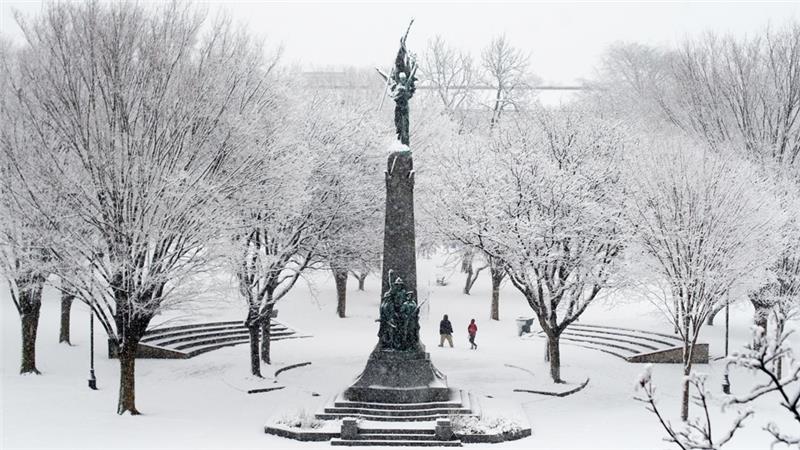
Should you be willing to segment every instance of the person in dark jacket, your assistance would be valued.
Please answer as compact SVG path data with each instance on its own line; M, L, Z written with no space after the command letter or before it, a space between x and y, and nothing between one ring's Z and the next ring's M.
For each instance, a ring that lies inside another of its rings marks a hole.
M452 335L453 330L452 325L448 318L448 315L445 314L440 322L440 342L439 347L443 347L445 341L446 339L452 349L453 346Z
M475 339L477 332L477 326L475 322L475 319L471 319L471 321L468 327L469 341L471 345L471 349L477 349L477 344L475 343Z

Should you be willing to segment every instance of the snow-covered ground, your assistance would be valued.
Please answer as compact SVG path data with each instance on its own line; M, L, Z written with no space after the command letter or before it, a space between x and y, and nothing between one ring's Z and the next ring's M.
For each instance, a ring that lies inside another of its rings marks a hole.
M351 279L346 319L336 318L333 281L326 271L310 276L310 284L299 285L279 306L279 320L314 337L281 341L273 345L273 367L264 369L265 375L284 365L309 361L313 364L280 374L277 382L287 388L269 393L246 394L248 388L274 386L275 379L258 380L249 376L248 347L243 345L206 353L190 360L138 360L136 394L142 417L116 415L118 363L104 357L104 338L96 336L96 363L99 391L88 390L88 309L79 303L73 307L72 348L58 343L59 302L53 289L46 290L36 354L41 376L18 376L20 336L18 318L4 286L0 292L0 312L2 316L2 384L0 417L3 448L75 448L84 449L133 448L329 448L329 443L303 443L263 434L263 425L271 418L313 411L343 388L359 373L376 341L379 286L377 277L367 278L367 292L358 292ZM514 318L532 315L528 305L509 283L501 293L501 321L489 321L489 280L484 272L469 297L462 294L463 275L441 266L442 258L419 260L420 297L430 299L421 321L421 336L435 364L447 375L450 385L471 391L491 402L520 404L533 427L533 436L520 441L489 445L468 445L472 448L622 449L671 448L655 418L633 399L635 382L644 367L598 352L562 343L562 374L570 383L592 378L587 388L573 396L559 398L512 392L513 388L540 389L550 387L541 339L518 339ZM626 300L622 293L591 306L581 320L587 323L619 325L669 333L670 329L648 304ZM770 420L791 430L794 425L772 397L753 406L757 414L726 448L769 448L770 436L761 428ZM662 409L678 422L681 372L679 365L657 365L653 371ZM230 285L205 296L227 298L212 315L203 308L205 319L243 319L243 304ZM732 309L732 350L748 340L752 309L745 303ZM724 318L720 314L715 327L705 329L702 341L711 343L712 357L723 353ZM456 330L454 349L438 347L438 320L447 312ZM724 363L718 361L695 369L709 374L709 387L720 387ZM735 370L731 376L733 391L742 391L755 381L751 374ZM465 329L471 318L478 319L478 351L470 351ZM434 279L443 272L451 274L448 286L434 286ZM718 422L725 419L715 407Z

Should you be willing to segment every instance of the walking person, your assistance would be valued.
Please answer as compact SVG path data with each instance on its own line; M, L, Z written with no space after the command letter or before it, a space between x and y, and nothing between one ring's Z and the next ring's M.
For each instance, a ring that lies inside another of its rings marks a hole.
M451 322L449 321L447 313L445 314L440 322L440 342L439 347L443 347L446 339L452 349L453 346L452 335L453 330Z
M471 321L468 327L469 341L471 345L471 349L477 349L477 344L475 343L475 339L477 332L477 326L475 322L475 319L471 319Z

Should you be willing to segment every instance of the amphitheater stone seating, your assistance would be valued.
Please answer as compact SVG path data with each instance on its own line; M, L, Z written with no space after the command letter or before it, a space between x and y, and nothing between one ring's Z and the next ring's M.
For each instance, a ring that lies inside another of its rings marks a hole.
M677 336L668 334L622 327L574 323L569 326L562 334L560 339L562 343L574 345L607 353L633 363L682 363L682 340ZM693 363L708 363L709 357L709 348L707 343L697 343L694 349L692 357ZM540 332L536 334L540 336L544 333Z
M137 352L137 358L168 359L187 359L205 353L225 347L248 343L249 339L248 331L242 321L222 321L190 324L167 327L159 327L148 331L140 342ZM276 341L285 339L309 337L272 318L270 329L270 337L272 341ZM110 359L116 357L117 350L115 342L109 340L108 354Z

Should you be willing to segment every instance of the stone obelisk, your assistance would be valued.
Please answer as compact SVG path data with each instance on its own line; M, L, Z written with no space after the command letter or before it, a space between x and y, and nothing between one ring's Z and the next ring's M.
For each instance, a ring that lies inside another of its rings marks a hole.
M391 76L384 77L391 86L391 94L395 102L395 123L399 142L405 146L403 150L392 152L388 157L386 173L386 201L380 318L379 341L369 358L366 367L344 394L347 400L388 403L412 403L448 400L450 395L445 376L435 368L419 339L418 302L416 280L416 259L414 213L414 174L412 154L409 148L409 115L408 102L415 90L416 61L406 51L407 32L402 39Z

